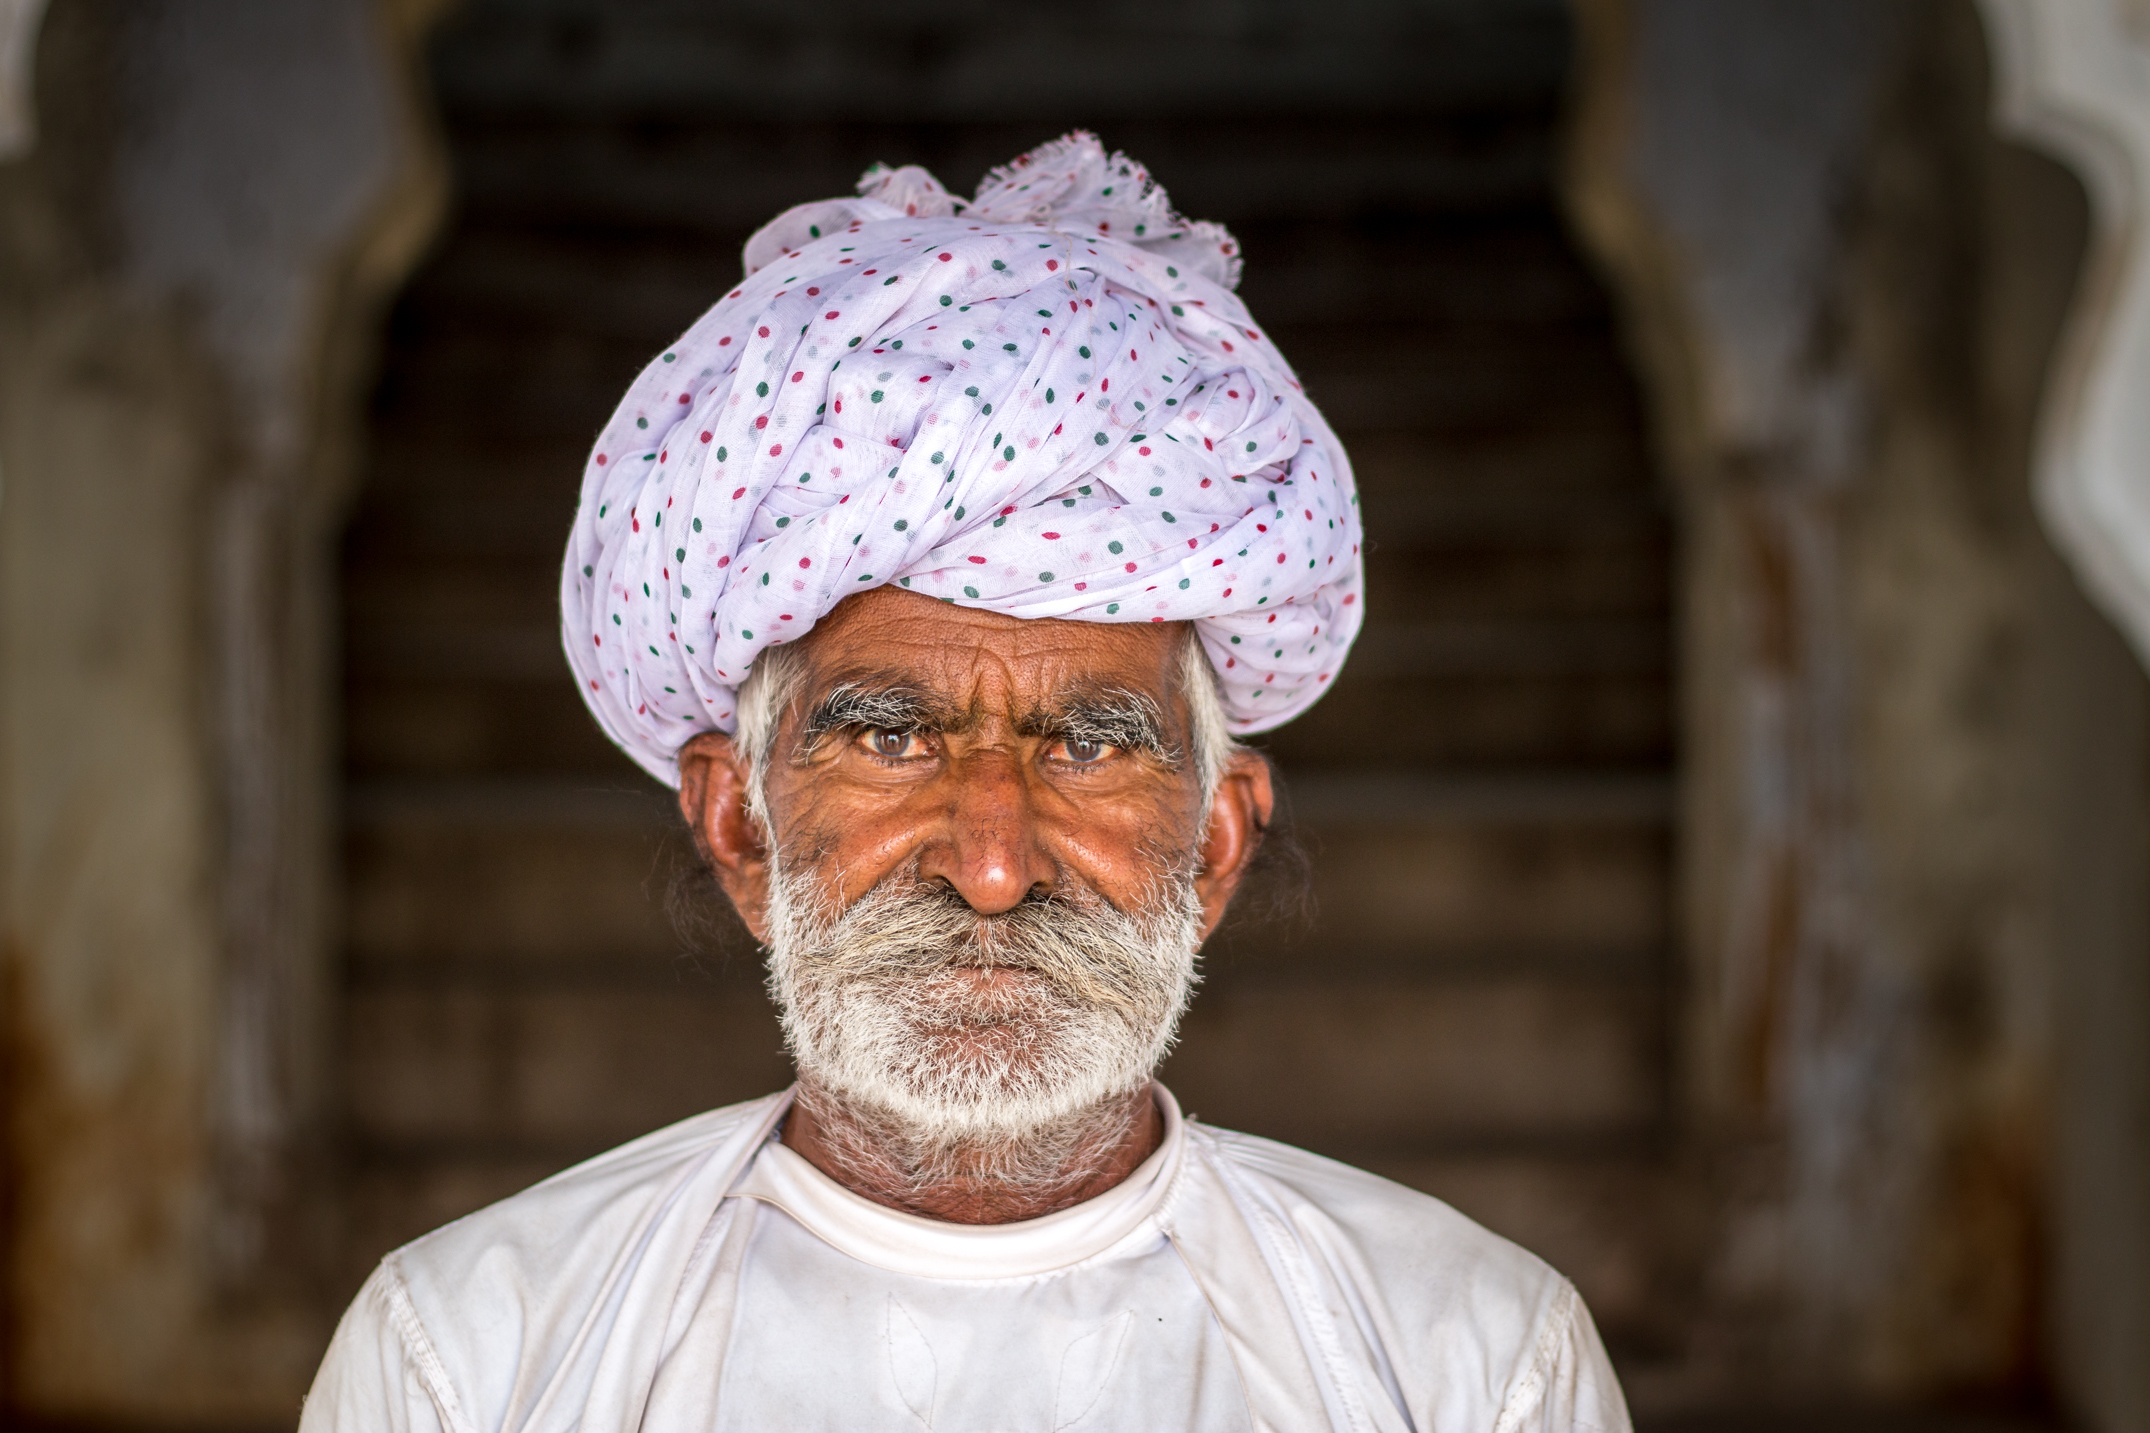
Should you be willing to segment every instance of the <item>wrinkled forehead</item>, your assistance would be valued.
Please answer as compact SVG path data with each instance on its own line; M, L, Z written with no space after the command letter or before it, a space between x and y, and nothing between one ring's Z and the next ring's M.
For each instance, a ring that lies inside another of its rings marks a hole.
M1185 623L1105 624L1049 619L1025 619L958 606L888 586L845 599L798 644L801 706L809 708L828 693L846 685L871 690L900 689L929 699L946 710L1019 719L1117 691L1147 697L1166 713L1177 709L1179 661L1187 638Z

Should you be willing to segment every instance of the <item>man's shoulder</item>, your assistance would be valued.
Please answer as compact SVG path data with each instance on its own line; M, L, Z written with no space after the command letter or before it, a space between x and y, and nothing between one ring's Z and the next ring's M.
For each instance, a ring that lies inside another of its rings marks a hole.
M724 1183L717 1165L735 1165L776 1115L784 1095L778 1094L702 1113L608 1151L423 1236L387 1257L397 1280L409 1289L420 1316L475 1313L475 1306L542 1305L574 1294L630 1249L646 1244L657 1225L694 1217L693 1207L722 1197L723 1188L697 1189L699 1184Z
M1506 1326L1525 1338L1560 1304L1568 1289L1566 1280L1542 1259L1470 1219L1440 1199L1365 1170L1276 1141L1231 1131L1196 1125L1200 1137L1247 1192L1278 1215L1342 1277L1379 1286L1392 1304L1432 1323L1461 1315L1480 1325Z

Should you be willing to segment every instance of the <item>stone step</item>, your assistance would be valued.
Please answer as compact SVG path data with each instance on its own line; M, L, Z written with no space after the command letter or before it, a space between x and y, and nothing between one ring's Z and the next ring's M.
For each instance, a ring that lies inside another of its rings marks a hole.
M1652 774L1430 776L1324 773L1287 782L1295 821L1313 851L1314 934L1300 937L1265 929L1235 932L1219 951L1219 968L1292 968L1319 951L1332 960L1354 955L1369 967L1475 968L1508 955L1548 968L1634 969L1668 939L1670 785ZM675 971L685 944L664 911L669 891L698 868L668 797L644 777L621 781L376 782L354 787L346 804L347 951L357 973L481 967L503 970L598 968L643 975Z
M1329 979L1237 982L1201 992L1164 1074L1192 1110L1217 1122L1348 1158L1529 1145L1541 1141L1616 1142L1649 1135L1663 1119L1662 1028L1651 989L1513 977L1432 983ZM550 1151L603 1147L709 1107L775 1089L789 1078L776 1020L766 995L752 987L682 978L669 989L595 982L361 981L348 991L345 1021L352 1128L370 1146L425 1149L475 1142Z

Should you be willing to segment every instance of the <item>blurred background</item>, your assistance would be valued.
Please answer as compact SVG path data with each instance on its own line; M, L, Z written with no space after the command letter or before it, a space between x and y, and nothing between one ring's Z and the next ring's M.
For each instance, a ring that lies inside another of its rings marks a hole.
M558 654L557 563L588 443L635 371L735 281L741 241L788 204L844 193L871 162L924 164L961 194L991 166L1077 126L1146 163L1185 214L1227 223L1247 254L1243 292L1354 455L1369 533L1368 626L1330 697L1264 741L1312 861L1310 917L1257 904L1220 939L1167 1079L1191 1114L1344 1158L1440 1196L1561 1267L1590 1300L1644 1429L2150 1427L2150 588L2150 526L2083 494L2143 482L2124 437L2146 328L2135 198L2150 182L2150 17L2129 0L1308 0L796 6L727 0L0 0L0 1251L0 1416L24 1428L248 1430L288 1426L340 1307L386 1250L631 1136L789 1080L753 948L735 928L675 921L693 859L668 801L590 723Z

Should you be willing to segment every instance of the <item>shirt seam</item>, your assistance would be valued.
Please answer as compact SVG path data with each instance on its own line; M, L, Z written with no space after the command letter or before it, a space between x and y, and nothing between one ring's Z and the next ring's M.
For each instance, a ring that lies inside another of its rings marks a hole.
M1505 1398L1492 1433L1515 1433L1532 1408L1542 1402L1548 1383L1548 1370L1562 1336L1569 1333L1578 1297L1572 1284L1563 1278L1557 1295L1541 1324L1530 1362Z
M392 1257L381 1266L387 1281L384 1296L390 1319L407 1360L412 1364L449 1433L474 1433L463 1411L444 1363L426 1332Z

